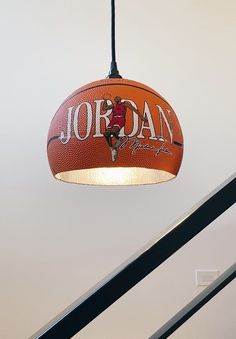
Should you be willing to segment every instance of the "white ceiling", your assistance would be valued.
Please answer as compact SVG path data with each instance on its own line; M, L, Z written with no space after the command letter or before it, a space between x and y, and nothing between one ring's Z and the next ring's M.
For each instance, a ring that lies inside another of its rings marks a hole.
M166 227L235 171L235 133L236 119L235 102L236 74L235 69L236 49L235 44L236 22L235 18L236 4L235 0L187 0L164 1L117 0L117 55L120 71L123 77L145 83L163 95L175 109L182 126L185 142L184 158L178 178L168 183L158 185L138 187L91 187L59 183L52 178L47 162L46 149L47 133L50 121L61 102L75 89L87 83L107 76L110 61L109 12L109 1L16 0L0 1L0 17L1 51L0 55L1 109L1 168L0 265L1 269L0 310L0 337L6 339L22 339L28 337ZM196 268L224 270L234 262L236 210L234 206L158 269L83 330L78 338L133 339L146 338L202 290L195 285L194 272ZM231 339L236 329L233 323L233 283L197 316L173 335L173 339ZM122 216L117 216L117 208Z

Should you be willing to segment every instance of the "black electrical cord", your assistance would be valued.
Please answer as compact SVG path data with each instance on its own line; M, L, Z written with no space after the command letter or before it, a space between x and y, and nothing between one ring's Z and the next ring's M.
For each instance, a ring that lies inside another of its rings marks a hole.
M111 0L111 49L112 59L110 67L110 72L108 76L108 78L122 78L119 73L117 66L116 59L115 38L115 0Z

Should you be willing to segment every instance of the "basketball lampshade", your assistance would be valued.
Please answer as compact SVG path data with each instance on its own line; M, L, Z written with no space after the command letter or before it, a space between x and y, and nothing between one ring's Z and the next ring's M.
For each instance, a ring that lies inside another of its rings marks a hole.
M83 184L106 185L127 185L148 184L168 181L176 176L181 164L183 152L183 138L180 125L174 111L167 101L155 91L147 86L134 81L118 78L111 78L94 82L82 87L70 95L61 105L52 120L48 135L47 149L49 162L52 173L57 179L67 182Z

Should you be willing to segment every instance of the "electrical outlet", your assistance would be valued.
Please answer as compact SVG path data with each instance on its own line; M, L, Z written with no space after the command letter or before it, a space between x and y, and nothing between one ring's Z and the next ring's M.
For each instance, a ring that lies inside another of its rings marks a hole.
M207 270L200 269L196 269L195 271L196 277L196 285L199 286L207 286L211 284L219 275L219 271L215 269Z

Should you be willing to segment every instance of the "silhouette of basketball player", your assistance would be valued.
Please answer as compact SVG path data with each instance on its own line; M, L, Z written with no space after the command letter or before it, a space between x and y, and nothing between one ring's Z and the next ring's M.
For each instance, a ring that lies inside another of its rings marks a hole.
M116 96L113 103L109 105L107 101L108 100L105 96L101 107L103 111L106 111L112 109L112 118L110 122L105 131L104 135L108 144L110 148L112 157L112 161L115 161L117 157L118 153L118 149L121 143L122 139L119 135L120 130L125 126L125 122L126 114L128 108L138 114L139 118L143 121L146 121L146 119L142 117L140 113L130 102L126 101L122 102L122 101L121 97L117 96ZM112 138L114 137L116 139L114 144Z

